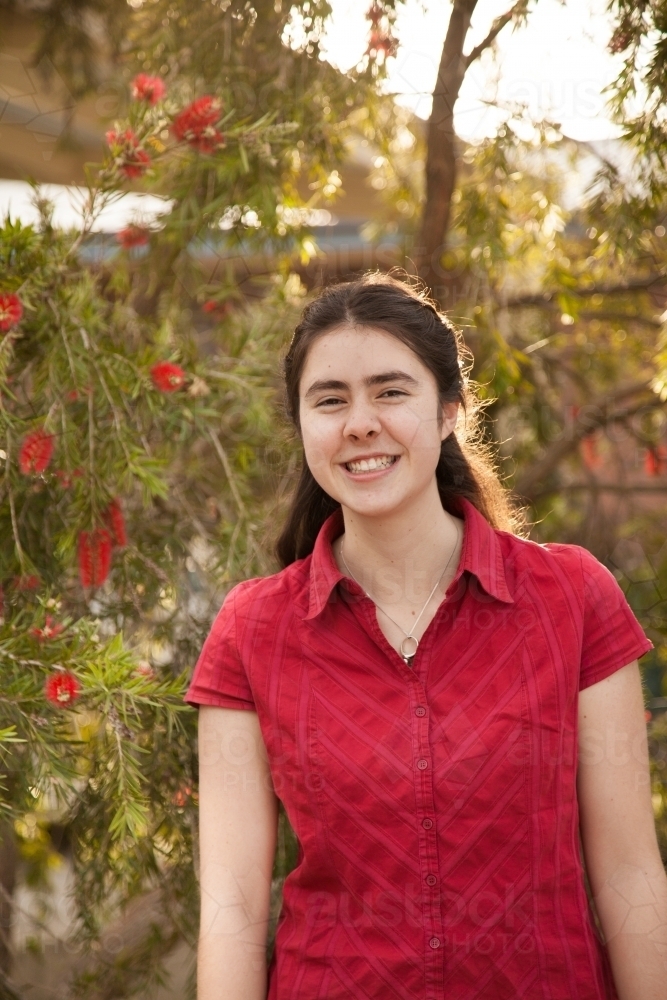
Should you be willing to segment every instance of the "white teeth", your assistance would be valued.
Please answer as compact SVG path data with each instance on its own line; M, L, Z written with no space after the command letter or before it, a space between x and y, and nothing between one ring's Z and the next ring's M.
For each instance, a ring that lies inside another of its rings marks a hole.
M393 464L397 456L383 456L375 458L353 462L346 463L346 467L353 472L359 472L372 471L378 469L385 468Z

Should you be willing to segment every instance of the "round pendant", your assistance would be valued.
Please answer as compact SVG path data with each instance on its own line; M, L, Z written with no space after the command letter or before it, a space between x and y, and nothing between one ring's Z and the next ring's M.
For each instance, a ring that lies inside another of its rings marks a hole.
M401 643L400 648L400 652L403 659L407 662L414 657L419 643L417 638L410 635L405 638Z

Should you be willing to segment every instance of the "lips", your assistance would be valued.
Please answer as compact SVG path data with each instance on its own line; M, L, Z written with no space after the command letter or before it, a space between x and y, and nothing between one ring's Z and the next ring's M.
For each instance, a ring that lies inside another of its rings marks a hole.
M347 470L353 473L359 473L376 471L387 468L394 464L399 456L391 455L369 457L365 459L361 459L344 463Z

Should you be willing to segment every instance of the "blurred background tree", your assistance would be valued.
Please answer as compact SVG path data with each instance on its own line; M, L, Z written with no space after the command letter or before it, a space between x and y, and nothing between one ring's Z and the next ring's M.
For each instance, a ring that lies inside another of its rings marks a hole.
M213 616L231 583L276 569L269 546L291 485L298 451L280 417L278 362L306 296L322 281L354 274L357 262L318 250L317 210L336 205L346 164L360 144L371 151L369 182L383 196L365 227L380 266L382 241L391 236L395 261L428 282L441 305L461 324L475 360L472 372L488 401L486 432L498 446L500 470L526 510L532 538L583 543L612 568L656 647L643 661L652 722L656 815L667 859L664 770L666 548L664 543L667 375L662 150L663 94L657 8L615 3L611 48L627 57L615 89L616 114L625 122L630 168L623 170L602 155L586 193L572 205L567 184L590 163L591 148L566 138L556 121L532 121L525 106L506 106L495 137L470 144L456 137L453 112L467 72L503 35L529 20L536 3L510 3L474 47L468 41L475 0L454 0L427 126L394 101L386 86L387 63L399 52L394 2L369 7L367 52L356 68L344 74L319 57L330 5L321 2L97 3L51 0L34 13L42 32L34 60L60 76L78 101L102 85L117 87L117 121L109 120L105 164L90 171L82 228L65 234L53 226L48 204L38 195L40 221L33 228L8 220L0 234L0 389L2 627L4 789L3 924L9 926L18 852L35 879L43 878L53 851L69 849L74 860L79 959L67 995L103 998L141 995L160 979L162 959L197 933L195 713L180 704L188 673ZM127 189L161 196L161 213L121 229L111 244L96 233L95 219ZM277 913L282 879L295 860L295 842L282 816L274 888ZM633 116L628 102L639 88L652 117ZM657 45L653 62L639 61L640 41ZM2 966L12 965L7 939Z
M274 569L268 538L295 459L284 431L276 427L278 359L306 292L288 261L309 259L315 248L304 224L315 206L337 192L337 171L356 111L372 109L377 73L369 61L365 72L347 77L317 59L317 41L328 5L307 3L285 12L272 1L264 4L112 6L54 5L41 9L42 48L78 97L97 84L98 48L90 42L90 17L103 24L107 58L125 87L122 116L106 133L107 154L101 168L91 167L81 229L67 232L54 228L50 204L36 194L40 221L32 226L8 219L0 233L3 285L0 300L0 428L3 612L0 641L3 674L4 804L4 927L9 932L17 839L36 879L49 860L54 830L64 829L73 860L78 945L84 956L73 969L69 993L89 997L142 995L161 978L160 960L183 938L193 945L197 935L195 713L182 704L187 675L229 584ZM129 186L163 197L160 218L131 224L117 234L114 251L91 268L84 259L99 214ZM214 275L201 266L202 246L220 267ZM292 853L285 829L277 877ZM196 336L193 317L207 321L209 338ZM7 934L1 959L7 973L12 962ZM233 259L257 263L240 276Z

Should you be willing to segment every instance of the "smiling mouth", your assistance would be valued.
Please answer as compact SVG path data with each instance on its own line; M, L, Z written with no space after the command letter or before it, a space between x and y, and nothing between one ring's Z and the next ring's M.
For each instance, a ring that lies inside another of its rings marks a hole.
M373 471L387 468L394 464L397 460L399 456L392 456L388 455L386 456L376 457L345 463L346 469L353 473L357 473Z

